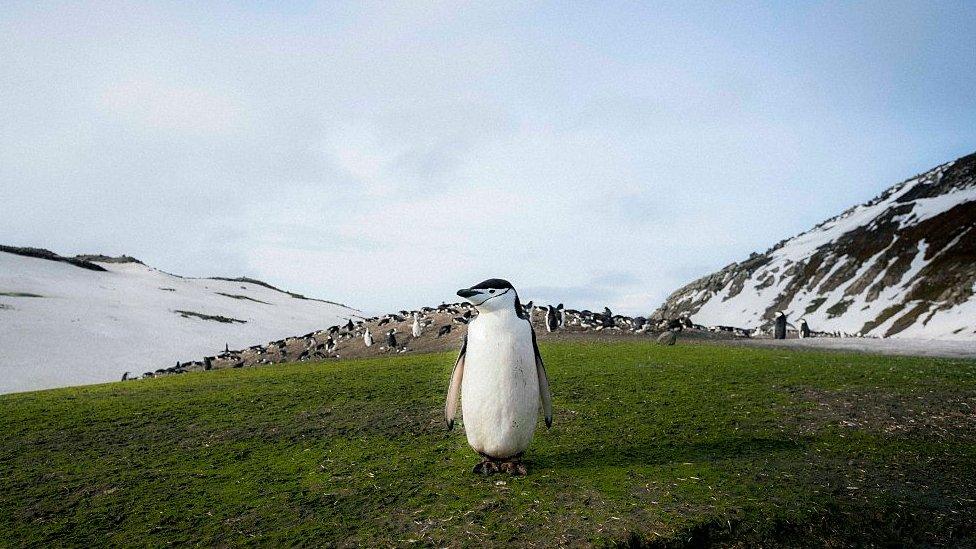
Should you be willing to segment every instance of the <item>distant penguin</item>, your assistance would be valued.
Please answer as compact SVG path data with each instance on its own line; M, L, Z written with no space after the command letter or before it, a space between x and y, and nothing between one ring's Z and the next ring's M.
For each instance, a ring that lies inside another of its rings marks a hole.
M605 307L602 317L603 325L606 328L612 328L616 325L613 317L612 312L608 307Z
M563 327L565 324L565 312L564 305L560 302L557 306L558 327Z
M125 381L129 379L130 372L126 371L123 375L121 381Z
M638 316L633 319L632 325L632 329L634 332L638 332L642 331L645 327L646 323L646 319L642 316Z
M547 332L552 332L557 330L561 324L561 314L564 306L560 304L556 307L549 305L546 308L546 315L545 320Z
M809 338L811 332L806 320L805 318L800 320L799 325L799 329L798 334L799 338Z
M526 304L524 308L526 317L530 324L534 321L534 312L533 301L531 301Z
M336 343L332 336L330 335L327 339L325 343L325 347L328 352L332 352L335 348L336 347Z
M354 324L352 319L350 318L344 328L348 331L352 331L354 328Z
M398 346L396 337L395 336L395 329L391 329L386 333L387 337L387 343L388 347L392 350L396 350L397 346Z
M368 328L367 328L364 333L364 343L366 347L371 347L373 344L373 338L371 333Z
M227 343L225 343L225 348L224 353L229 353L229 344Z
M442 326L438 331L437 337L440 337L449 334L452 330L452 325L448 324L449 325Z
M413 317L412 332L412 336L415 338L420 337L422 333L422 323L421 325L419 314L414 313Z
M786 339L787 319L785 314L781 311L777 311L776 316L774 322L774 339Z
M548 379L531 324L527 321L515 290L509 282L499 279L489 279L471 288L459 290L457 294L478 308L479 314L470 324L451 377L445 409L448 430L453 427L459 395L460 397L466 437L470 446L485 459L475 467L474 472L488 474L500 471L522 475L528 471L520 459L533 438L541 403L547 428L552 424L552 410Z

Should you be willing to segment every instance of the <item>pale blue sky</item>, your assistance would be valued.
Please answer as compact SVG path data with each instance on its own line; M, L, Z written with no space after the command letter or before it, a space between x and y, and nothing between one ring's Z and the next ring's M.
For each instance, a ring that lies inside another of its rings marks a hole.
M376 312L451 300L456 289L495 275L511 279L526 297L646 314L676 287L805 229L925 169L976 150L976 2L854 2L850 3L430 3L90 3L0 4L0 243L46 247L64 253L128 253L164 270L186 275L246 275Z

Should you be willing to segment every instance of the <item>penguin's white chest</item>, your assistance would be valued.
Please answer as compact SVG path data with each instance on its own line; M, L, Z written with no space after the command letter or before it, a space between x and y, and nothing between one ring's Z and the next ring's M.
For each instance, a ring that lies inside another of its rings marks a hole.
M509 458L524 451L530 445L535 429L539 405L539 392L533 344L529 324L512 313L506 314L480 314L469 326L464 375L462 379L461 396L462 415L467 439L472 448L480 453L495 458Z

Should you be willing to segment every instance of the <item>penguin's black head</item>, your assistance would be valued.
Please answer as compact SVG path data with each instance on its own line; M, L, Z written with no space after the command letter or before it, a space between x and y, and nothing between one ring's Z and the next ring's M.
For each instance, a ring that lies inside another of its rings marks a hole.
M511 307L520 318L524 318L524 312L515 289L508 280L493 278L484 281L470 288L458 290L457 295L467 300L482 312L493 311Z
M472 287L471 289L508 289L515 290L511 283L504 279L493 278L484 281Z

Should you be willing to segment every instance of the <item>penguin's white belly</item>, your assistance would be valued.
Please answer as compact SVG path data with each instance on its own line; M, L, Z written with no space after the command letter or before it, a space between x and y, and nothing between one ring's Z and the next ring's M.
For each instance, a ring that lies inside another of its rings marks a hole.
M516 317L510 322L499 323L483 315L469 325L464 375L462 379L461 404L465 433L470 446L479 453L495 458L509 458L526 450L533 437L538 414L539 402L538 380L530 329L527 322Z

